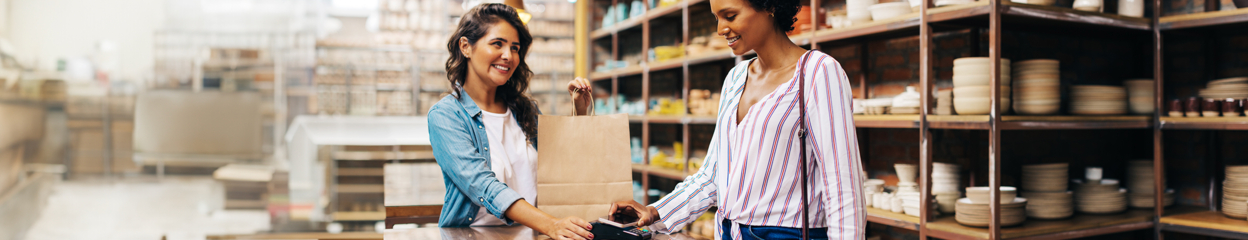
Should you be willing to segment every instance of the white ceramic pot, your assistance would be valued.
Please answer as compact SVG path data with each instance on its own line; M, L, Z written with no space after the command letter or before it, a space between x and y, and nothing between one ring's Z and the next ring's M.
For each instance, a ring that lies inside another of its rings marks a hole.
M1101 12L1103 1L1101 0L1075 0L1073 4L1072 3L1072 8L1079 10L1086 11L1097 12Z
M891 201L892 211L896 213L901 213L904 211L903 202L901 198L899 197L895 197L891 199Z
M1118 0L1118 14L1120 15L1132 17L1142 17L1144 12L1144 0Z

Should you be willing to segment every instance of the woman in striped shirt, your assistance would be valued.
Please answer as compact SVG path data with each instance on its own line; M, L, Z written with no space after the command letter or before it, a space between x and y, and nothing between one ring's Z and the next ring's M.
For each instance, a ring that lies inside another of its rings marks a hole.
M865 239L865 211L861 190L862 170L851 108L851 89L844 71L836 60L818 51L808 51L793 43L785 33L793 29L794 17L800 9L799 1L771 0L710 0L711 10L717 18L718 35L725 37L734 55L743 55L753 50L759 57L736 64L725 80L717 124L702 169L679 184L671 194L648 206L630 200L614 203L611 213L637 216L639 224L663 233L681 229L713 206L719 207L716 216L721 225L716 231L725 239L799 239L803 210L810 215L807 225L811 239ZM809 182L809 210L803 208L800 157L807 156L807 175ZM800 120L799 88L804 88L805 118ZM809 132L804 142L797 134L801 123ZM809 151L800 153L804 143Z

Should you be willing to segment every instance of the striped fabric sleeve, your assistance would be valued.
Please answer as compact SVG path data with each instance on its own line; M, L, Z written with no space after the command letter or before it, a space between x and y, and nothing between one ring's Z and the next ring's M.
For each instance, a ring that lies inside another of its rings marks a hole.
M809 133L808 143L813 147L808 148L814 157L815 174L820 174L821 183L811 183L823 189L822 210L828 229L829 239L865 239L866 213L860 190L862 169L851 107L851 88L845 72L837 61L826 55L820 54L812 59L818 64L809 64L807 68L808 83L805 92L808 112L806 122Z
M687 177L674 188L673 192L651 205L658 209L660 220L657 224L650 226L655 230L665 234L681 230L687 224L695 220L710 208L716 204L717 187L713 181L715 173L717 162L713 156L714 150L712 149L704 160L702 167L693 175ZM718 138L718 134L714 134L712 140Z

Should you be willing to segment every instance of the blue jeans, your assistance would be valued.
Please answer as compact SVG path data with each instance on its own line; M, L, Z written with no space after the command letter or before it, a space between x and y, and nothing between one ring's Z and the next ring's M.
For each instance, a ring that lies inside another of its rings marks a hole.
M734 224L739 225L743 240L771 240L776 239L780 240L801 239L801 228L776 227L770 226L754 226L737 224L729 220L724 219L721 225L723 231L721 240L734 239L731 235L731 229ZM828 239L827 234L827 228L809 228L807 233L811 240L824 240Z

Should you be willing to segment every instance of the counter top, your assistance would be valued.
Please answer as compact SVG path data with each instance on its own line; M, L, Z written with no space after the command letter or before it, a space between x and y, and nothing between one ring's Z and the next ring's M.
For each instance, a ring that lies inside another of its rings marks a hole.
M429 240L444 239L442 240L495 239L528 240L537 240L550 239L549 237L542 235L525 226L512 226L510 227L482 227L460 228L422 228L400 229L390 229L383 231L384 239L389 240ZM682 233L668 235L660 234L656 234L653 240L691 240L695 239Z

